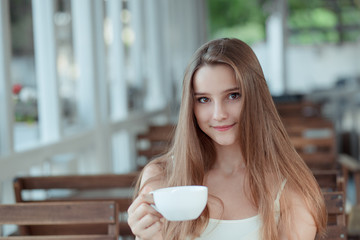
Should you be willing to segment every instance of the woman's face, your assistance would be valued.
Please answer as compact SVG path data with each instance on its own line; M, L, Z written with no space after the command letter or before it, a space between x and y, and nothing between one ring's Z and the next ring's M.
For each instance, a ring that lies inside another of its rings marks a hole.
M233 69L227 65L223 64L218 64L216 65L206 65L202 67L195 72L193 81L194 97L194 111L197 122L202 131L212 139L214 143L219 145L228 146L238 143L239 137L239 131L241 104L241 97L240 90L236 81Z

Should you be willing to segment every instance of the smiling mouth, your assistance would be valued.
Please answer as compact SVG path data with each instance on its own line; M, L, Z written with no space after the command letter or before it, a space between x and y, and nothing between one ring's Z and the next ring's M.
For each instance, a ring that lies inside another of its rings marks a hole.
M230 125L218 126L214 126L213 128L218 131L226 131L232 128L235 124Z

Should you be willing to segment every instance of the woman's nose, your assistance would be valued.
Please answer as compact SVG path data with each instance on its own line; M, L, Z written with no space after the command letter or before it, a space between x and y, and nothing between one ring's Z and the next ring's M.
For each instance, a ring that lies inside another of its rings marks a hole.
M225 107L222 103L216 103L214 104L213 119L217 121L221 121L227 118L228 116L228 114Z

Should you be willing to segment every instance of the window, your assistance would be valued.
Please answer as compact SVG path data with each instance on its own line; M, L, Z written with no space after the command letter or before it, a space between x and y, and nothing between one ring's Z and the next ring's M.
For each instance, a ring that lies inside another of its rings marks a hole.
M9 1L10 13L12 55L11 68L11 80L14 105L14 117L15 121L14 126L14 144L15 150L21 150L35 146L39 139L38 118L37 95L37 88L35 72L34 47L33 34L33 29L32 6L31 1L23 0L16 0L14 1Z

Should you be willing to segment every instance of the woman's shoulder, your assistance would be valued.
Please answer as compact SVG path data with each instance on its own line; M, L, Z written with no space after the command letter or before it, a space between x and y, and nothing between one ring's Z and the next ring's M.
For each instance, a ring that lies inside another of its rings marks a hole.
M282 222L280 226L283 226L280 231L280 239L289 239L289 237L292 239L314 239L317 229L317 225L312 211L306 203L311 199L306 199L306 197L295 187L290 183L287 183L284 189L284 193L283 194L285 198L281 203L282 211L286 210L288 213L286 220L286 222ZM285 206L282 205L285 204Z
M293 211L290 212L295 216L302 216L303 219L307 219L308 223L313 221L313 217L311 215L311 209L308 208L311 207L307 204L312 199L309 199L293 184L289 181L288 180L286 184L284 187L283 193L282 193L284 201L286 201L285 207L286 206Z

